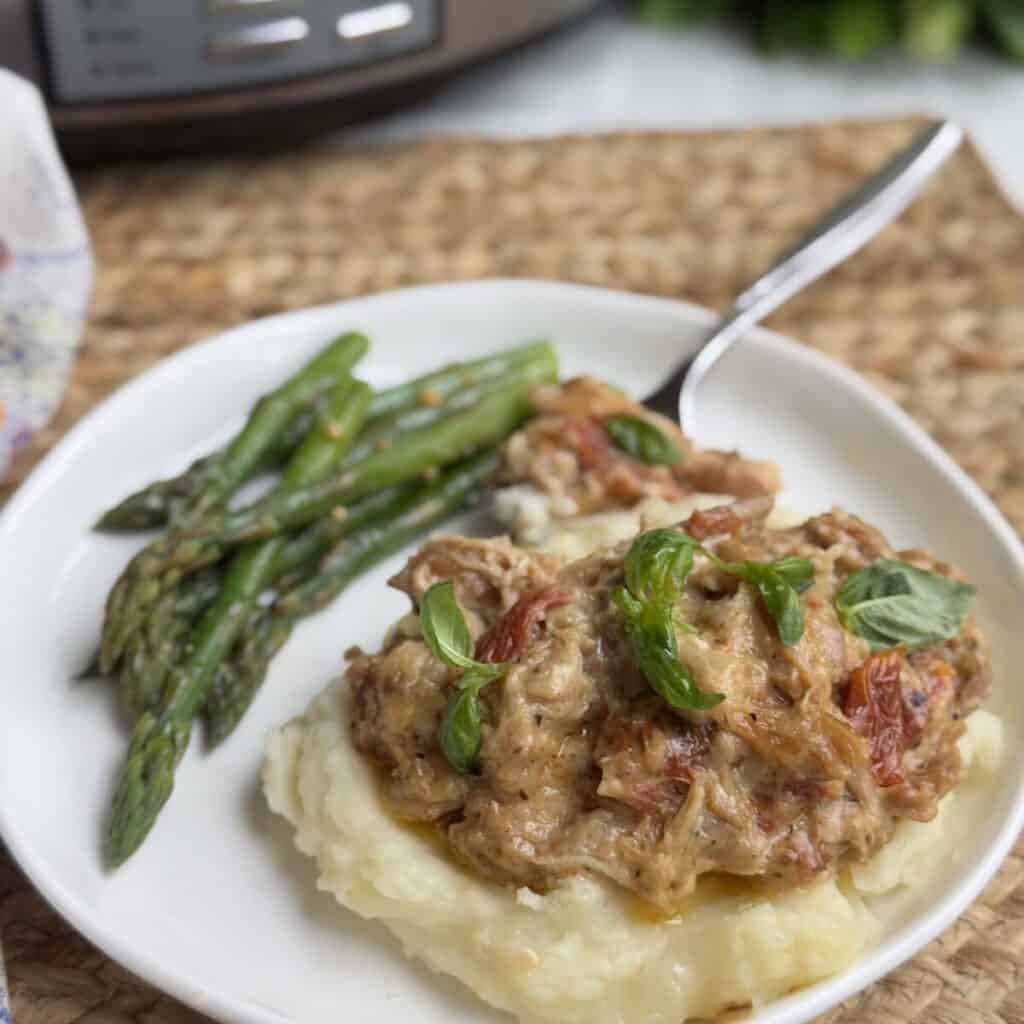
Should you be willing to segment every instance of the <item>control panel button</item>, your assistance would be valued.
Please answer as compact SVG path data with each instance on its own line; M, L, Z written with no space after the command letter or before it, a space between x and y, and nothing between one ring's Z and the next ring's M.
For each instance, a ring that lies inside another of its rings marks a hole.
M304 41L309 36L309 26L303 18L291 17L244 27L214 35L208 40L207 51L210 57L229 60L242 59L293 46Z
M290 9L294 9L302 5L302 0L204 0L207 13L215 16L231 14L252 14L273 13Z
M337 23L337 33L340 38L347 41L378 36L404 28L413 21L414 11L408 2L388 2L350 12L341 16Z
M439 45L442 37L442 0L123 0L121 0L0 0L0 10L8 3L26 4L40 9L57 102L84 102L182 96L261 86L369 66ZM458 0L462 4L486 6L491 0Z

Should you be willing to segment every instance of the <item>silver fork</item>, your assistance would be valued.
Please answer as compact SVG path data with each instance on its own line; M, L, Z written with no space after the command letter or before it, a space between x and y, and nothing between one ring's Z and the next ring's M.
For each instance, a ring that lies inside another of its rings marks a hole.
M698 349L681 363L660 387L642 402L647 407L672 418L678 416L683 430L692 435L695 427L695 396L701 381L727 350L742 338L750 329L796 293L854 253L903 212L934 173L958 147L964 134L954 122L942 121L930 127L830 210L795 247L784 254L776 264L741 294L705 337Z

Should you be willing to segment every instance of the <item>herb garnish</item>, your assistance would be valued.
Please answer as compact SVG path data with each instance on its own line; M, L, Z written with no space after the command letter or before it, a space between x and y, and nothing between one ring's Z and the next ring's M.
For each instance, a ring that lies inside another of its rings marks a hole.
M834 603L841 622L845 629L866 639L874 650L888 649L900 645L912 649L950 639L957 633L975 595L975 587L897 560L881 559L850 576L836 594Z
M668 528L661 528L645 532L636 537L623 562L627 588L637 601L672 603L681 595L696 553L702 549L700 543L680 531Z
M449 703L441 723L440 740L442 751L452 767L461 774L467 774L474 770L482 741L479 693L486 684L506 674L510 667L507 663L489 663L477 661L473 656L474 647L472 638L456 599L453 585L449 580L431 585L420 601L420 618L423 637L434 656L445 665L464 670L456 685L457 689Z
M812 564L806 559L791 557L776 561L763 563L752 561L733 563L724 562L712 553L706 552L721 570L738 577L757 589L776 625L778 636L784 645L793 646L799 642L804 630L804 618L799 596L813 581L814 570Z
M673 465L680 461L681 455L678 445L669 438L656 426L648 420L634 415L623 414L610 416L604 420L605 430L613 444L627 454L645 463L653 465Z
M697 553L710 558L719 569L736 576L757 588L784 644L794 646L802 636L805 621L798 594L811 585L815 571L809 560L793 557L771 562L726 562L682 531L662 528L643 533L632 543L624 562L626 586L616 588L611 597L625 616L626 632L634 658L651 687L674 709L708 710L724 700L724 694L701 691L689 669L679 661L676 631L694 630L692 626L676 619L673 606L682 593Z
M634 657L642 673L654 691L674 709L708 710L724 700L724 694L701 691L688 667L679 662L676 629L671 601L639 601L624 587L618 587L611 597L624 614L626 633Z

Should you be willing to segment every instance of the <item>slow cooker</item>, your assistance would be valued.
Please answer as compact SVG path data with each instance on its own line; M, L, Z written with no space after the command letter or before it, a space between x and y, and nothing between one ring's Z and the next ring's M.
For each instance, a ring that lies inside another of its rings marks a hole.
M0 63L37 82L46 94L61 144L73 159L169 152L230 144L266 145L370 116L416 99L457 69L550 31L597 5L595 0L0 0Z

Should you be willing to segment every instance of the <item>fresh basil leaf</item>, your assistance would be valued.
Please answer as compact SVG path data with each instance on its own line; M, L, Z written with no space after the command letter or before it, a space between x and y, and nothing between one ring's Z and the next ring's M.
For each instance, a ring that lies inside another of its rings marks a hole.
M475 662L472 667L466 670L463 675L457 680L456 685L461 689L474 688L478 690L488 683L502 677L510 670L511 664L506 662L492 663Z
M455 596L454 588L450 580L431 585L420 601L420 624L423 637L434 656L444 664L465 670L456 684L457 688L447 707L441 723L439 738L443 754L455 770L462 774L470 773L474 768L482 741L479 693L483 686L507 673L510 666L506 663L482 663L473 658L474 646L471 635Z
M420 620L423 637L434 656L446 665L469 670L478 664L473 657L474 646L471 635L455 596L454 588L450 580L432 584L420 600Z
M837 601L848 606L878 598L911 594L931 606L958 609L965 615L975 594L975 588L963 582L894 559L880 559L849 577L844 583L837 596Z
M646 624L627 619L626 629L633 655L642 673L653 690L675 710L707 710L716 706L724 700L724 694L706 692L700 689L688 668L679 661L675 650L667 648L659 631Z
M624 613L628 621L638 627L643 628L657 638L658 642L675 655L677 651L676 626L684 632L696 632L695 628L677 619L673 606L669 603L637 601L625 587L619 587L612 593L612 599Z
M469 774L475 769L480 749L482 745L481 714L479 698L479 687L471 685L459 689L450 700L442 720L439 737L442 751L453 768L461 774Z
M808 560L794 557L770 562L745 561L737 563L725 562L708 550L708 555L720 569L742 579L757 589L775 623L780 640L787 646L793 646L799 642L804 630L804 615L798 594L812 585L814 574L813 565Z
M624 414L608 417L604 422L605 429L612 443L627 454L645 463L655 465L674 465L680 461L681 453L677 444L671 440L656 426L646 419L636 416Z
M770 563L771 567L794 589L800 594L812 585L814 580L814 566L809 560L797 557L789 557Z
M743 578L758 590L769 613L775 622L779 639L787 646L795 646L802 637L804 629L804 615L797 590L786 579L772 564L749 562L744 563Z
M894 560L880 559L865 568L849 576L837 593L836 604L846 607L852 607L863 602L879 598L906 595L913 593L913 575L903 570L908 569L918 572L911 566Z
M849 577L835 596L835 607L844 628L866 639L875 651L901 645L912 649L947 640L956 635L975 595L975 587L897 560L881 559Z
M674 602L682 593L686 579L692 567L695 553L700 547L699 543L678 530L659 528L642 533L635 539L626 556L624 564L626 584L633 597L641 601Z
M642 614L644 606L642 602L636 599L629 591L626 587L617 587L612 592L611 596L612 600L627 617L633 619L637 618Z

